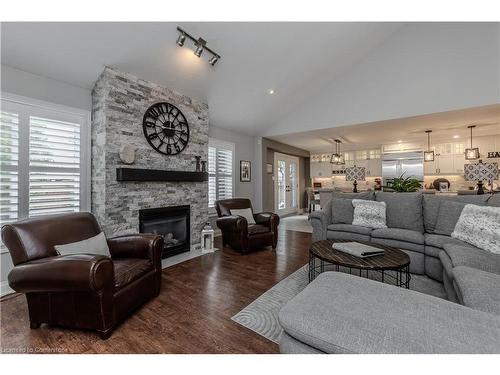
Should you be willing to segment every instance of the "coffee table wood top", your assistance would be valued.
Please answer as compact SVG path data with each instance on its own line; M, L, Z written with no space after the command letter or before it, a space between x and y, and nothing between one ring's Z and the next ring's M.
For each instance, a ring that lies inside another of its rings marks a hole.
M323 240L311 244L310 253L316 257L327 262L337 265L365 270L397 270L409 265L410 259L408 255L401 250L392 247L361 241L335 240ZM382 249L386 252L382 255L364 258L356 257L352 255L335 250L331 246L336 242L356 242Z

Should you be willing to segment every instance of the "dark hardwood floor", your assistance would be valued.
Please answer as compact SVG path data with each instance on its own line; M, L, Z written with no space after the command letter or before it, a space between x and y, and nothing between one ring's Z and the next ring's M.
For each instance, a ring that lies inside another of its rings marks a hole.
M246 255L241 255L228 248L181 263L163 270L162 292L159 296L145 305L117 328L111 337L105 341L99 339L96 333L65 329L43 325L38 329L30 331L26 304L24 295L7 296L0 302L1 316L1 348L4 353L17 351L79 353L277 353L279 346L234 322L230 318L271 287L307 263L311 234L285 230L280 232L277 250L266 249ZM216 246L221 247L220 238Z

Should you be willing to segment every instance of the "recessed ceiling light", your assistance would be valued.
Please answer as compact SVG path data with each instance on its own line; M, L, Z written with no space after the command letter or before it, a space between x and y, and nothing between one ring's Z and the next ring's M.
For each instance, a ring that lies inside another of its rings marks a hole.
M454 135L453 138L456 139L461 137L458 135Z
M270 90L269 88L268 93L271 95L275 94L275 90L271 89Z

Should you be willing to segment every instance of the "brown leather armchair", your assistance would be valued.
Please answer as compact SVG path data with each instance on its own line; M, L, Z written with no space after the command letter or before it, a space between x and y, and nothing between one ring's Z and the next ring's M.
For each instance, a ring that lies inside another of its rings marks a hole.
M253 215L256 223L257 224L249 226L247 221L244 217L231 215L230 209L238 209L253 208L249 199L236 198L216 201L215 205L219 219L215 222L222 232L223 245L229 244L233 249L244 253L271 245L274 250L277 246L278 234L279 216L273 213L258 213Z
M101 230L93 215L88 213L67 214L36 217L3 226L1 230L2 240L9 250L14 266L8 277L10 287L17 292L26 294L31 329L37 328L43 323L81 329L92 329L98 331L102 339L108 339L116 325L130 315L133 311L151 298L159 294L161 285L161 253L164 239L160 236L148 234L130 235L107 239L111 258L101 255L83 254L60 256L53 246L84 240L99 234Z

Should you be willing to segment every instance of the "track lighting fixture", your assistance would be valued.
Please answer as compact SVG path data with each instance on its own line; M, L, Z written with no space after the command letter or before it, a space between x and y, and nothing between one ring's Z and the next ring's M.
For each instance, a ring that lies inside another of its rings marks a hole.
M180 34L177 40L177 45L184 46L186 38L190 40L194 43L195 48L194 55L200 58L204 51L212 55L208 61L210 65L214 66L221 58L221 56L214 52L214 51L207 47L207 43L204 39L200 38L196 39L192 36L183 30L179 27L176 27Z

